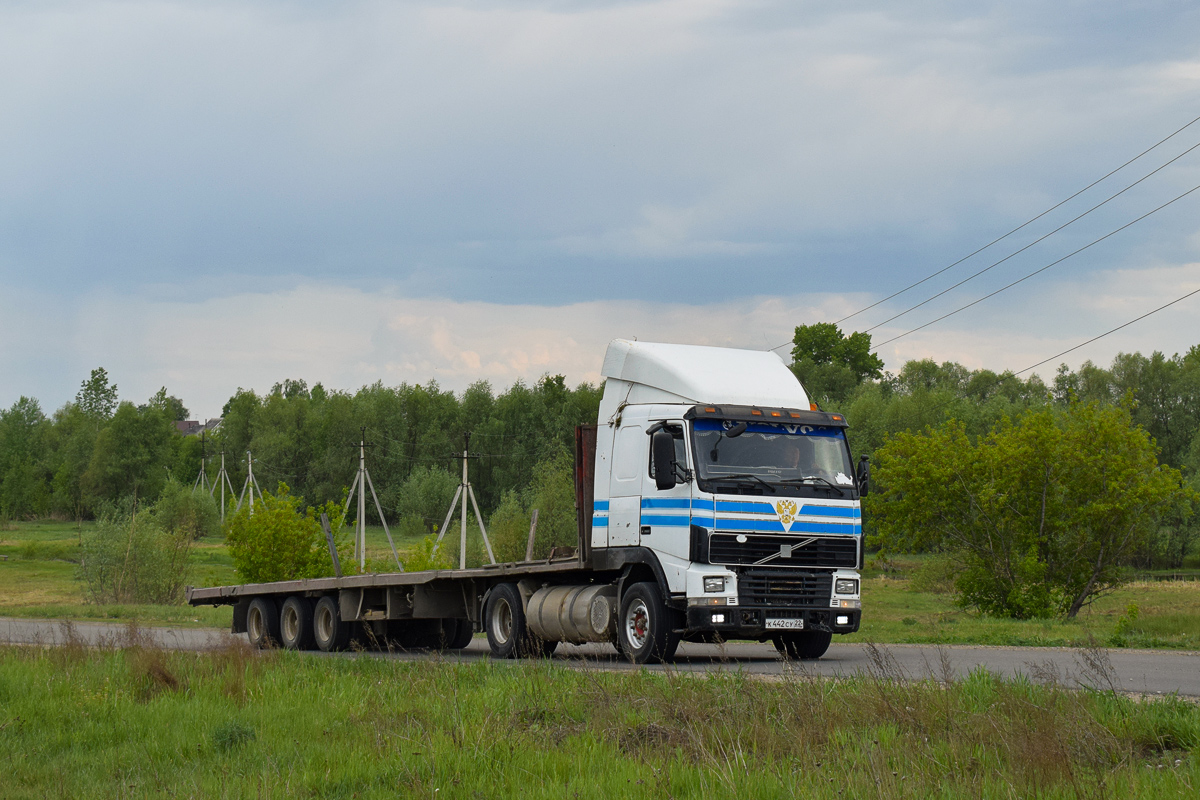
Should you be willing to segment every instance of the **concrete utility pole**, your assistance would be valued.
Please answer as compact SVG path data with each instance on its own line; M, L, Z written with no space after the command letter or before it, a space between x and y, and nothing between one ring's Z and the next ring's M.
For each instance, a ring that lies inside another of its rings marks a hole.
M235 511L239 510L249 488L249 511L252 516L254 507L254 495L257 490L259 498L262 501L262 493L254 477L252 468L253 462L251 451L247 450L247 477L237 504Z
M365 571L366 551L366 489L369 487L378 515L387 536L398 571L404 571L403 566L398 557L397 551L365 462L365 449L375 444L365 442L365 427L360 429L362 435L358 444L359 452L359 468L347 498L343 513L343 519L348 511L351 500L355 498L356 489L358 501L355 536L355 555L359 561L360 571Z
M234 492L232 484L225 467L225 452L222 448L220 452L221 460L221 466L214 485L210 489L210 496L214 494L217 484L221 489L220 511L222 524L225 519L226 504L225 493L226 486L228 486L231 497Z
M469 434L464 434L464 449L461 456L453 456L462 459L462 481L455 494L434 546L432 553L436 553L460 499L462 499L460 538L459 569L466 569L467 513L467 499L469 498L485 545L490 563L495 565L496 562L468 475L468 460L478 458L482 456L469 454Z

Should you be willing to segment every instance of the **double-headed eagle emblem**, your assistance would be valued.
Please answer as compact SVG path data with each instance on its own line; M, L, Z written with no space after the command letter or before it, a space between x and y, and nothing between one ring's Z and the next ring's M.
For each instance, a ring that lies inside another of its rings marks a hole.
M798 515L798 509L796 500L782 499L775 504L775 509L785 530L789 530L792 523Z

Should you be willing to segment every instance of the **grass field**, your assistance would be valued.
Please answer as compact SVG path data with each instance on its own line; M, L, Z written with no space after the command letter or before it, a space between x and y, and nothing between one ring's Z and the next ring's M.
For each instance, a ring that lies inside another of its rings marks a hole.
M1185 649L1200 649L1200 581L1144 581L1132 583L1086 608L1075 620L1018 621L985 617L956 607L950 594L912 590L912 579L924 562L920 557L893 558L886 573L870 565L863 575L863 628L856 634L836 639L843 642L978 644L1026 646L1083 646L1093 642L1109 646ZM136 620L143 624L228 627L231 617L230 608L171 606L95 605L87 603L75 576L80 530L73 522L19 522L0 532L0 583L0 616L90 620ZM191 584L198 586L215 586L238 582L224 542L203 539L193 548ZM382 528L368 528L368 558L376 570L392 569L391 552ZM396 539L402 558L419 544L419 538Z
M112 650L0 648L0 794L7 798L78 797L253 797L602 798L1147 797L1194 796L1200 785L1200 707L1172 698L1152 702L996 679L982 672L949 684L902 682L889 672L886 651L880 651L871 675L838 681L816 681L797 673L770 682L728 672L708 676L580 671L541 663L413 664L373 658L330 659L286 652L259 653L241 646L206 654L170 653L140 646Z
M868 568L863 575L863 625L859 632L838 641L1004 645L1017 646L1085 646L1094 642L1107 646L1149 648L1200 649L1200 581L1135 581L1087 606L1074 620L1011 620L984 616L956 607L952 595L928 591L912 591L911 576L917 572L923 560L911 557L895 559L889 575Z

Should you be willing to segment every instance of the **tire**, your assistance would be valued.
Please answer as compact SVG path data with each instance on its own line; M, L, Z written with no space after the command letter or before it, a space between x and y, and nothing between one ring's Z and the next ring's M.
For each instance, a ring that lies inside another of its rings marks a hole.
M313 650L316 646L313 630L313 603L311 599L299 596L291 596L284 602L280 614L280 641L285 648L291 650Z
M489 596L485 614L485 628L492 655L496 658L538 657L549 658L553 653L559 642L544 641L532 636L528 629L524 609L519 590L515 584L507 583L496 586Z
M250 643L254 648L265 649L278 646L281 640L279 610L274 599L261 597L251 601L247 611L246 626Z
M777 651L787 659L813 660L818 659L825 654L831 642L832 632L806 631L802 632L778 634L772 639Z
M313 615L312 627L315 641L318 648L326 652L344 650L349 644L351 632L351 623L341 620L339 605L336 597L330 596L324 596L317 602Z
M468 619L447 619L442 621L445 634L445 645L446 649L461 650L469 646L473 639L474 633L473 623Z
M493 657L508 659L519 657L521 649L518 645L528 637L524 610L519 591L515 584L506 583L497 585L489 595L485 613L485 627L490 650Z
M617 634L620 640L618 650L624 652L631 662L638 664L672 661L681 637L675 630L677 614L665 605L657 585L649 582L642 582L629 587L622 598L619 617L619 626Z

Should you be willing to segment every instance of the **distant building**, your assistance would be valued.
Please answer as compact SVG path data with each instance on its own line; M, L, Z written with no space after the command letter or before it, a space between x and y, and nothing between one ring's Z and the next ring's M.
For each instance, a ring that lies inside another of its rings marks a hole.
M213 432L219 428L223 418L215 418L202 422L194 420L177 421L174 423L179 433L185 436L194 436L206 431Z

